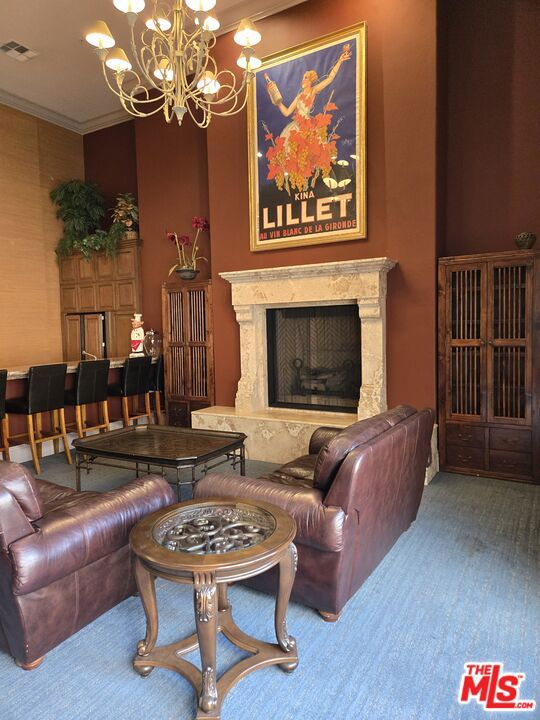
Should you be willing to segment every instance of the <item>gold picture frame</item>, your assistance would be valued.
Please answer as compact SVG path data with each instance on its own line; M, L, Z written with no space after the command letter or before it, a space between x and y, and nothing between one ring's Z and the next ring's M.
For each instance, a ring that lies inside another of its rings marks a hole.
M248 135L251 251L258 251L344 241L366 238L366 24L363 22L317 39L268 56L257 71L248 96Z

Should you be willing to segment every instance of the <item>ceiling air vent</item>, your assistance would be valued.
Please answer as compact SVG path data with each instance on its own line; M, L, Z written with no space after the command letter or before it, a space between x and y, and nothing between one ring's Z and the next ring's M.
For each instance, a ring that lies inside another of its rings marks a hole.
M16 41L10 41L1 46L0 47L0 51L4 52L7 56L20 62L25 62L36 57L38 53L24 46Z

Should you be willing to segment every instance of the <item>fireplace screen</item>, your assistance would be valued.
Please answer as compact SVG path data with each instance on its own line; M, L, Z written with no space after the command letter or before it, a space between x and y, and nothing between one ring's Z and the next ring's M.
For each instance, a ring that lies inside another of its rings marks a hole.
M358 405L361 382L360 325L357 305L336 305L311 307L283 308L267 310L267 328L269 405L276 407L291 407L355 413Z

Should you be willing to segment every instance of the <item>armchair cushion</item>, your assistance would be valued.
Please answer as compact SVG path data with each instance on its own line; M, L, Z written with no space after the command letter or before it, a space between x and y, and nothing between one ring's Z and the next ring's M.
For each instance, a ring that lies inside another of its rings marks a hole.
M130 530L137 521L147 514L174 501L174 495L169 486L164 485L162 477L148 476L130 482L115 490L97 495L93 493L78 493L78 501L50 512L42 519L33 523L37 531L11 544L10 552L14 569L13 589L14 595L24 595L48 585L113 552L127 544Z
M275 471L261 477L274 482L289 485L301 485L308 488L313 488L314 473L317 455L305 455L298 458L283 465Z
M254 479L216 473L209 473L196 484L193 496L200 498L211 496L269 502L288 512L295 520L297 527L296 542L310 546L318 550L338 552L343 548L344 538L345 513L339 508L323 505L321 491L299 485L287 485L258 478Z
M34 529L21 507L13 495L0 483L0 552L7 553L11 544L15 541L23 537L34 533Z
M314 487L326 492L330 487L343 461L352 450L368 442L416 412L413 407L402 405L377 416L356 422L341 431L322 447L318 455L314 475Z

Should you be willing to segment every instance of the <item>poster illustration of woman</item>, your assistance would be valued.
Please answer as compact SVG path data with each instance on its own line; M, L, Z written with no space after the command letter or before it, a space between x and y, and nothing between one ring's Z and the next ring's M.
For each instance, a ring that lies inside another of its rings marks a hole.
M365 28L362 24L266 59L256 74L254 91L250 97L248 124L250 161L250 210L252 250L274 249L280 247L331 242L365 237Z

